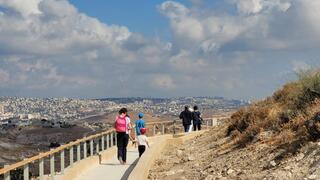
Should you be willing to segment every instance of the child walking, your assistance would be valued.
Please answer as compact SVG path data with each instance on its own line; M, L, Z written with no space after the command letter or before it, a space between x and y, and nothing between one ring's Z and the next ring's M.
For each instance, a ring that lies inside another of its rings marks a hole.
M144 115L141 111L138 115L138 118L140 119L136 120L135 124L136 126L136 136L139 136L140 134L140 130L141 128L145 128L145 122L142 118L144 117Z
M138 145L139 156L140 158L145 151L147 145L149 149L149 147L150 147L148 142L147 137L145 134L146 132L146 128L141 128L140 131L140 135L137 136L138 144Z

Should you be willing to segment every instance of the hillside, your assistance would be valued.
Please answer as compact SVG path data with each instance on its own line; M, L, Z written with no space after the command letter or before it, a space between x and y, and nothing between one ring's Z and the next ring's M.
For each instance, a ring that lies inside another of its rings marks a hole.
M212 129L208 132L201 136L180 146L175 146L167 147L166 151L156 162L149 175L149 179L204 179L208 180L215 179L320 179L320 144L319 140L320 136L320 71L310 71L300 75L299 80L287 84L272 95L264 100L255 103L234 113L231 118L220 126Z

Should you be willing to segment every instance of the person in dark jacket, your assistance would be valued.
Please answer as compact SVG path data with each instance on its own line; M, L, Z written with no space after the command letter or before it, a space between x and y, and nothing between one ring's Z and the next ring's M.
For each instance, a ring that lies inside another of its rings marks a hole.
M198 106L194 106L194 112L192 113L193 125L193 129L195 132L198 128L199 132L201 130L201 126L202 122L201 114L198 109Z
M182 119L182 123L184 127L184 131L187 132L188 132L189 129L191 124L192 118L192 113L193 112L189 111L189 107L187 106L185 106L185 110L181 112L179 118Z

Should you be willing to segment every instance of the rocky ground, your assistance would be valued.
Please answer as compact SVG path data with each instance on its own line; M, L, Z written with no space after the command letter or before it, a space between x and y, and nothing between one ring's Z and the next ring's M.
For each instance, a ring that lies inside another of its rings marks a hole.
M320 142L309 142L301 146L290 145L276 146L269 142L264 142L260 136L255 142L245 147L239 147L225 135L226 130L221 127L216 127L202 135L182 145L172 145L166 148L165 152L156 161L152 169L150 170L149 179L156 180L166 179L196 180L201 179L205 180L222 179L264 179L268 180L279 179L320 179Z

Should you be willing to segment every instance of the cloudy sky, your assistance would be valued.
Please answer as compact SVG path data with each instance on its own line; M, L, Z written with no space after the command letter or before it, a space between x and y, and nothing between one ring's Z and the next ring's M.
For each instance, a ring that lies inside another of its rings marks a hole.
M255 99L271 95L273 91L286 82L294 79L296 72L318 66L320 62L320 1L312 0L185 0L173 1L151 0L107 0L0 0L0 96L49 97L76 97L87 98L140 96L145 97L204 96L222 96L230 98Z

